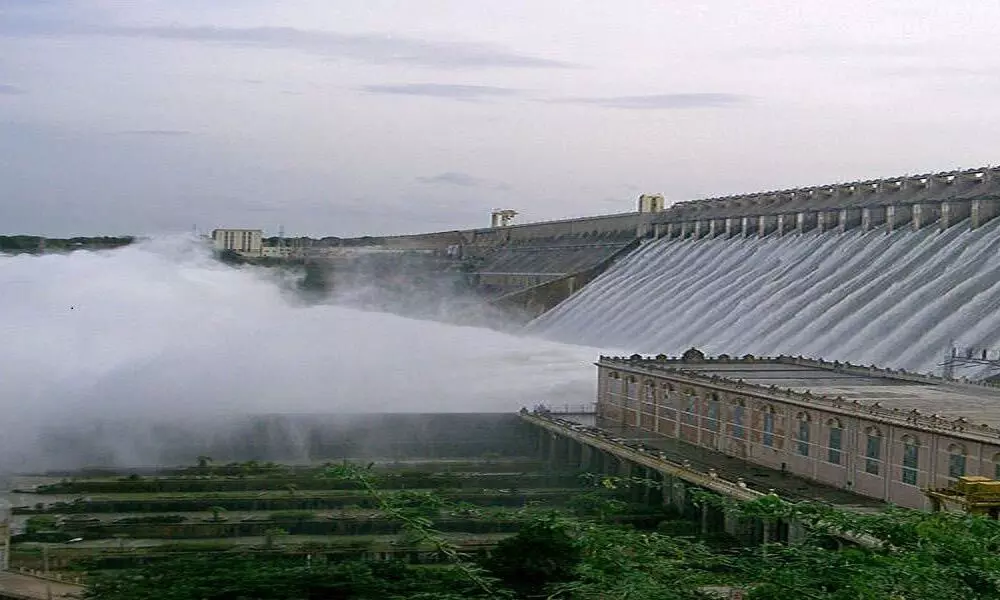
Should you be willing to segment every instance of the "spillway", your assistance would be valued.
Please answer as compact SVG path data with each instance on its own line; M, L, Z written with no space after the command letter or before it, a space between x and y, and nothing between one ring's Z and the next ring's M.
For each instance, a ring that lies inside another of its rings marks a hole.
M966 222L947 228L901 229L888 233L883 229L793 233L763 237L670 238L651 240L560 305L527 325L526 332L560 341L610 348L628 348L636 352L677 354L693 345L711 354L800 355L927 372L937 371L951 344L980 348L1000 348L1000 221L995 220L973 230Z

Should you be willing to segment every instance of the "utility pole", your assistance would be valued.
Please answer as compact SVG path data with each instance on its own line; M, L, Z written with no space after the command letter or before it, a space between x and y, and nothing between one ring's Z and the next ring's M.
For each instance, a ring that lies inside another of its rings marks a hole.
M943 364L943 377L950 379L954 379L954 363L957 356L957 350L952 341L949 353L946 356L945 361Z
M998 358L990 359L991 352L988 348L968 347L958 349L953 341L941 366L944 378L954 378L956 367L976 369L974 373L984 379L988 376L984 373L991 372L1000 372L1000 352L991 353Z

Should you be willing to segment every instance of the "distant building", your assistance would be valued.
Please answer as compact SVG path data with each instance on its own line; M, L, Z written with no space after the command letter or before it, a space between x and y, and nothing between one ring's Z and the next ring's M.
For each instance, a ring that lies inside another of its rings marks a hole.
M494 209L491 214L491 227L495 228L498 227L507 227L511 225L513 220L517 215L517 211L510 209Z
M296 250L290 246L284 245L264 245L261 250L261 256L268 258L290 258L295 254L294 250Z
M665 197L659 194L643 194L639 196L638 207L638 212L643 213L657 213L665 210Z
M599 364L598 426L632 438L663 437L862 495L910 508L949 508L941 498L949 497L967 475L982 488L981 478L1000 479L1000 395L995 388L894 371L798 358L709 358L691 351L682 358L602 357Z
M262 256L263 239L262 230L256 229L215 229L212 234L214 248L218 251L233 251L245 256Z

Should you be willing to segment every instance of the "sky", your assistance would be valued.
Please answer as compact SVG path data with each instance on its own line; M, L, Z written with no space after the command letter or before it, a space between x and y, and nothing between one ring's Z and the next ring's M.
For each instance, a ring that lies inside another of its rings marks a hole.
M1000 60L994 39L1000 4L974 0L787 0L675 2L567 0L484 2L461 0L79 0L0 0L0 232L51 235L149 234L246 226L289 235L338 236L399 234L486 226L491 208L515 208L520 222L631 211L639 193L663 193L669 201L987 165L996 162L1000 125Z

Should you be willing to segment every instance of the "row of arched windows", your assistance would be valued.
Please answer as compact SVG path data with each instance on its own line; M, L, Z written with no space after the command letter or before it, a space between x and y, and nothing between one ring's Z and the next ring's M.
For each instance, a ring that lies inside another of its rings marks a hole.
M865 472L874 475L880 475L882 471L882 432L876 427L871 426L865 429L864 455L865 459L864 468ZM840 419L832 418L827 421L828 438L827 451L827 462L834 464L842 464L843 450L844 426ZM799 453L805 456L809 455L808 439L802 440L803 434L808 437L808 425L810 418L807 413L799 413L797 417L800 432Z
M878 476L885 475L883 454L884 450L884 438L880 428L870 425L864 429L864 471L869 474ZM917 485L918 479L920 455L920 440L916 437L908 434L901 437L902 451L899 480L908 485ZM839 419L833 418L827 421L828 440L827 447L827 462L834 464L842 464L844 435L845 427ZM966 474L967 460L967 450L962 444L952 444L947 447L948 459L948 478L956 479ZM797 426L796 449L801 456L809 456L810 448L810 415L804 411L796 415ZM1000 453L994 457L995 472L993 477L1000 478Z
M699 413L699 398L690 388L684 391L680 408L684 425L697 426L700 417L704 417L706 429L719 433L722 423L722 403L717 394L711 394L706 403L704 414ZM669 403L657 403L658 398L668 399L670 394L676 391L671 383L663 382L658 385L651 380L643 380L641 390L641 401L646 412L653 413L654 407L659 408L661 416L672 420L676 419L676 409ZM640 397L636 396L636 378L631 375L622 376L615 372L610 372L607 379L607 390L610 395L620 397L619 403L630 408L635 408ZM738 400L731 404L729 413L732 436L738 439L746 439L746 404L744 400ZM768 405L764 407L764 444L770 446L774 445L774 408Z
M670 382L655 383L651 380L643 380L640 387L637 377L610 372L607 378L607 391L613 396L621 396L621 404L635 409L641 400L646 412L659 411L660 416L675 420L679 408L682 424L696 426L702 417L704 429L719 433L723 421L722 402L717 394L712 393L706 400L703 412L699 410L699 398L691 388L683 390L677 408L671 403L657 403L658 398L666 399L677 390ZM884 459L884 437L879 427L871 426L865 429L862 441L864 473L879 476L885 474ZM902 449L899 480L910 485L917 485L920 462L920 440L911 434L901 437ZM831 418L827 422L826 462L839 465L843 464L845 455L845 427L841 419ZM812 417L807 411L796 413L795 421L789 429L793 444L792 450L802 456L811 456ZM743 399L728 402L731 437L746 440L746 403ZM761 414L760 442L767 447L775 447L776 410L770 404L764 404L757 407ZM953 444L948 447L948 478L955 479L966 474L967 453L965 447L959 444ZM1000 479L1000 453L995 458L995 477Z

